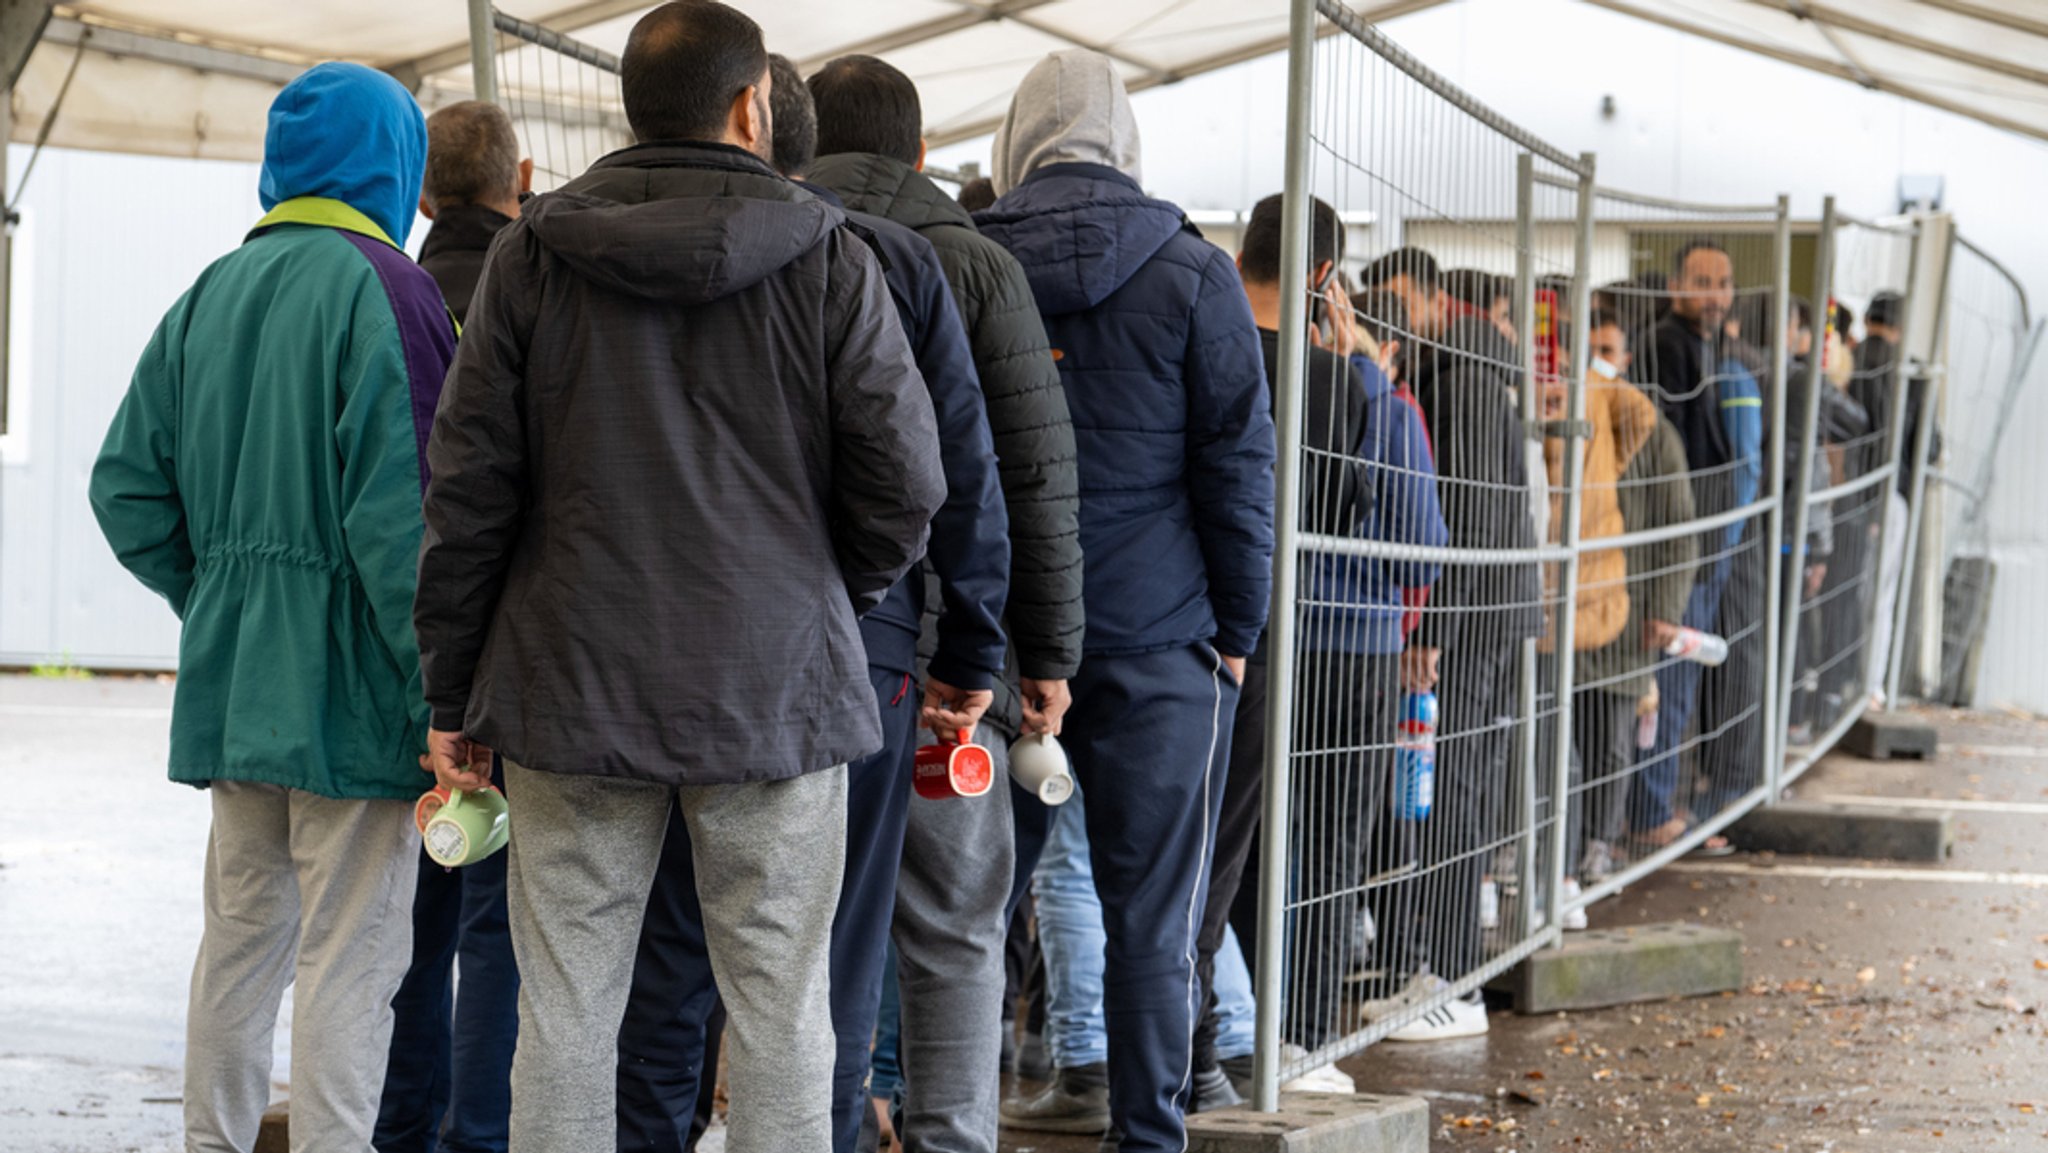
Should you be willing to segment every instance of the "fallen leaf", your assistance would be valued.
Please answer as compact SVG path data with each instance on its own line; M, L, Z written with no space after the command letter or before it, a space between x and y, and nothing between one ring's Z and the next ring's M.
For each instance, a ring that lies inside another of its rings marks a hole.
M1721 1039L1725 1036L1727 1031L1725 1027L1721 1026L1712 1026L1703 1031L1703 1036L1709 1039Z
M1604 1068L1593 1072L1592 1079L1597 1082L1602 1082L1612 1080L1616 1074L1614 1069L1610 1068Z
M1856 976L1859 983L1867 984L1872 982L1876 979L1877 973L1875 968L1866 966L1858 971Z
M1695 1106L1703 1108L1711 1104L1713 1098L1713 1094L1701 1094L1695 1098Z
M1540 1070L1531 1070L1525 1074L1525 1079L1535 1081L1540 1081L1545 1079L1545 1073Z

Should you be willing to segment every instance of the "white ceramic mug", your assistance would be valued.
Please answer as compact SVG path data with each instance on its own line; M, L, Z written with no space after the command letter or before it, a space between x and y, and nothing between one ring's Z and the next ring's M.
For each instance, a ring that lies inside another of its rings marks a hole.
M1075 785L1067 757L1056 738L1047 733L1023 736L1010 747L1010 772L1014 781L1049 806L1059 806L1073 795Z

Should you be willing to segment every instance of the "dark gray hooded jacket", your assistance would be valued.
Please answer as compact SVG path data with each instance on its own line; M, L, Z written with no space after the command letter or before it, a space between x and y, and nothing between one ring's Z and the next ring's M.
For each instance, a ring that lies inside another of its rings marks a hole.
M856 620L922 555L928 522L945 495L932 408L875 257L833 209L737 148L650 143L611 154L561 191L537 198L493 247L434 423L416 622L434 727L462 730L529 768L697 785L782 779L853 760L883 746Z

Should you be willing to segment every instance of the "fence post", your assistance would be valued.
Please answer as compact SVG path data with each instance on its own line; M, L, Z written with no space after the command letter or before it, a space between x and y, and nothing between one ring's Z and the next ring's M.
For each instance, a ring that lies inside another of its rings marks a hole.
M1269 692L1262 823L1253 1108L1260 1112L1279 1110L1282 996L1287 895L1290 877L1291 763L1294 712L1297 550L1303 384L1307 353L1308 305L1303 288L1308 281L1310 117L1314 67L1315 0L1291 0L1282 251L1279 372L1273 384L1277 435L1274 578L1267 636Z
M1933 339L1929 345L1933 362L1927 368L1928 385L1920 405L1914 443L1910 448L1913 470L1908 498L1908 521L1893 621L1878 623L1891 631L1887 669L1883 671L1886 712L1896 709L1904 663L1904 651L1915 591L1921 584L1919 551L1928 493L1927 475L1931 467L1929 457L1938 396L1948 389L1946 348L1949 280L1956 247L1954 221L1948 220L1944 229L1942 265L1937 280ZM1925 224L1916 239L1914 263L1918 266L1920 248L1927 239ZM1903 366L1906 351L1902 338L1900 357ZM1906 397L1910 399L1910 374ZM1915 287L1909 279L1909 292Z
M1550 877L1546 900L1549 931L1561 942L1564 916L1563 886L1570 834L1570 774L1573 757L1576 603L1580 573L1582 454L1593 438L1589 432L1580 440L1586 416L1586 382L1590 361L1591 284L1596 200L1595 155L1583 152L1577 192L1574 264L1570 306L1572 337L1567 371L1567 410L1563 436L1563 488L1559 512L1559 543L1568 551L1560 563L1555 628L1553 637L1555 729Z
M1889 510L1905 465L1905 430L1912 374L1908 359L1922 243L1926 231L1920 218L1913 219L1907 271L1901 296L1900 329L1893 365L1891 427L1886 430L1887 458L1893 472L1886 484L1879 486L1883 497L1879 505L1875 578L1864 628L1865 646L1862 683L1859 687L1866 710L1872 690L1883 686L1898 654L1887 645L1885 668L1871 668L1870 644L1883 628L1887 643L1893 639L1892 621L1880 620L1887 550L1893 543ZM1895 597L1893 617L1898 617L1898 602L1906 599L1906 568L1911 559L1902 555ZM1909 505L1907 518L1909 539L1913 511Z
M1536 833L1538 750L1538 641L1532 637L1522 642L1517 688L1518 739L1515 746L1519 800L1517 818L1521 835L1517 843L1516 868L1521 937L1533 937L1538 931L1535 899L1537 870ZM1524 150L1517 157L1516 213L1516 282L1517 316L1527 333L1533 336L1535 323L1534 225L1535 155ZM1526 338L1519 342L1520 357L1518 398L1525 434L1538 436L1534 339Z
M480 101L493 103L497 101L495 32L492 0L468 0L469 29L474 97Z
M1784 529L1786 421L1786 390L1789 380L1790 268L1790 200L1782 193L1778 198L1773 234L1772 339L1770 353L1771 400L1767 475L1774 479L1770 491L1777 497L1766 518L1767 560L1763 718L1765 742L1766 805L1777 804L1783 771L1786 727L1780 707L1780 686L1787 671L1775 657L1782 652L1783 560L1788 547ZM1803 554L1803 541L1792 546L1795 557Z
M1798 451L1786 501L1791 501L1792 523L1789 539L1796 560L1798 576L1783 593L1780 658L1778 679L1779 715L1789 720L1791 695L1798 680L1797 659L1801 605L1804 598L1807 538L1809 532L1812 461L1818 449L1818 424L1821 388L1829 387L1822 376L1826 334L1832 323L1831 295L1834 255L1835 203L1832 195L1825 197L1815 255L1814 291L1810 305L1814 343L1807 359ZM1772 803L1783 786L1784 760L1782 755L1770 769L1777 781L1772 790Z

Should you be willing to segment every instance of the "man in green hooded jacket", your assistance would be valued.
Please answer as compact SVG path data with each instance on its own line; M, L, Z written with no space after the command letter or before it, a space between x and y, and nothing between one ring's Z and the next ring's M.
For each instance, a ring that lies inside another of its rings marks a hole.
M90 503L120 563L168 601L183 623L171 733L170 778L211 790L212 823L205 861L205 927L190 990L184 1102L188 1152L251 1149L269 1098L274 1025L285 986L296 984L291 1063L295 1152L368 1149L393 1025L390 1003L409 962L417 841L410 804L431 782L420 771L428 720L411 617L426 471L424 443L456 334L433 280L402 252L421 189L427 138L420 108L394 79L358 65L320 64L284 88L270 109L259 198L268 211L242 245L210 266L167 314L146 348L93 471Z

